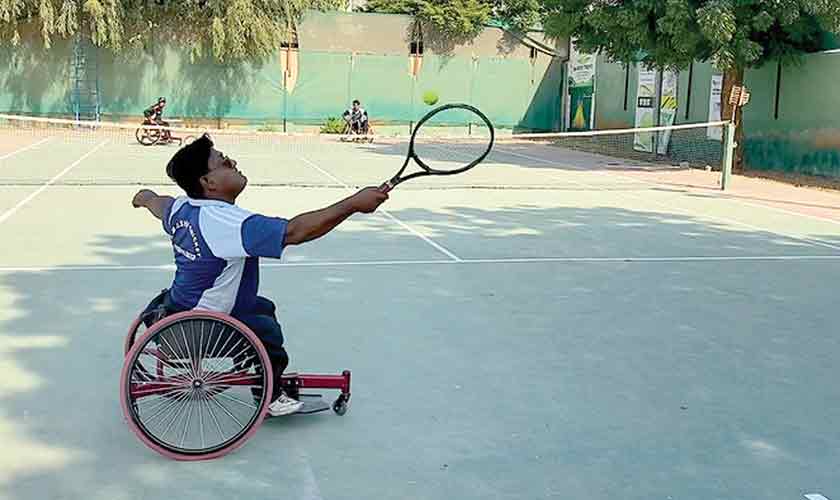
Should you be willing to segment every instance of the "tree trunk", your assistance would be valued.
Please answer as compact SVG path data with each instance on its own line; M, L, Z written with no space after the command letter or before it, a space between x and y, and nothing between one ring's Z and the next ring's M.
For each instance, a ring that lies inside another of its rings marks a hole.
M734 153L733 164L733 172L740 172L744 170L743 157L743 143L742 108L737 108L729 102L732 87L737 86L743 86L744 74L744 69L739 67L725 69L724 73L722 93L721 97L722 103L722 119L727 121L731 119L734 110L736 113L735 120L737 124L735 138L736 148Z

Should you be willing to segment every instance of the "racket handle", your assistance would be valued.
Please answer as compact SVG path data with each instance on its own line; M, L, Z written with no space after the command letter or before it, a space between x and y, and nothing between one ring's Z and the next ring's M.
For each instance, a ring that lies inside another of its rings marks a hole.
M393 181L389 180L382 184L378 189L384 193L387 193L392 190L394 187Z

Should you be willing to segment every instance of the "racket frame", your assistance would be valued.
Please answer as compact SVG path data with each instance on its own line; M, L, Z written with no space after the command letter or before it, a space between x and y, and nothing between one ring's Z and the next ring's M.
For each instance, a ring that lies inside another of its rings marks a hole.
M467 104L454 103L441 106L431 111L421 118L412 132L406 158L400 170L389 180L384 185L387 191L389 191L404 181L418 177L429 175L453 175L465 172L482 162L489 154L493 147L495 136L495 130L489 119L479 109ZM416 154L414 146L416 136L422 125L437 114L450 109L463 109L473 113L479 117L488 128L490 136L486 149L478 157L468 164L460 168L452 170L438 170L429 166ZM424 170L412 173L404 177L401 176L412 159Z

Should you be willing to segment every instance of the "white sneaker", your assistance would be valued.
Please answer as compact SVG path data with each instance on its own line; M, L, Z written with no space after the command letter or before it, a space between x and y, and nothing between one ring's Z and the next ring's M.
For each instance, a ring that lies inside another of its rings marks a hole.
M283 392L281 392L280 396L268 406L268 413L273 417L292 414L300 410L303 406L303 402L291 398Z

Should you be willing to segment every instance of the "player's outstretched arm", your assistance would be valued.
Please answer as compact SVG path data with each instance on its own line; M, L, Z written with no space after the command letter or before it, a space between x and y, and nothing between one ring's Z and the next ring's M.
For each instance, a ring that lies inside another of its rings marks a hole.
M328 207L318 210L301 214L291 219L287 225L284 245L297 245L320 237L326 234L350 216L356 212L371 213L382 203L389 198L382 188L368 187L347 198L340 201Z
M143 189L136 193L132 201L132 205L136 208L146 208L157 218L161 220L163 219L165 207L173 201L173 198L169 196L161 196L152 191L147 189Z

